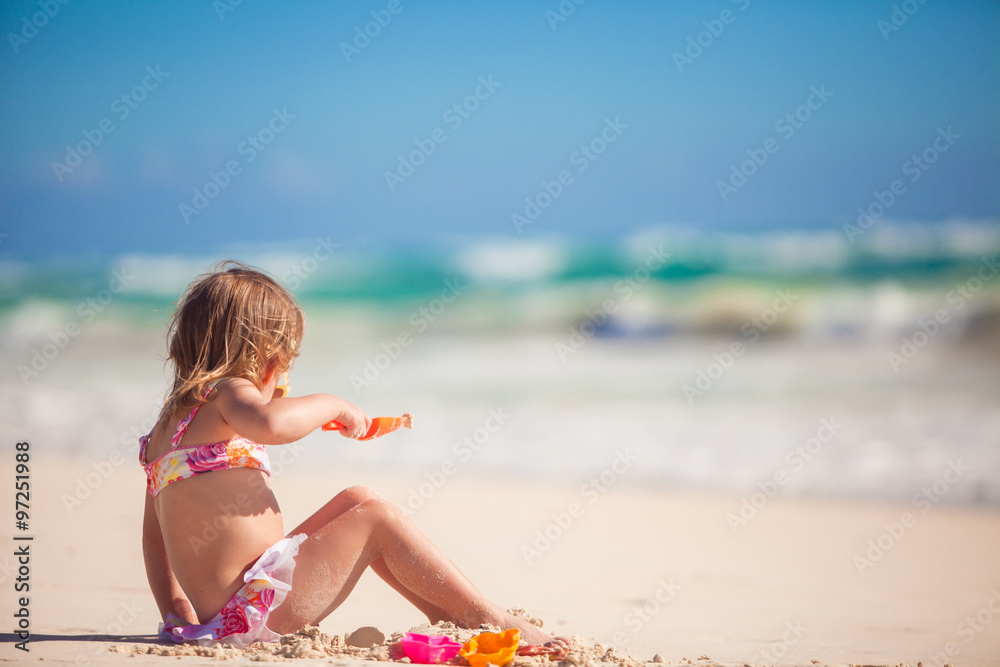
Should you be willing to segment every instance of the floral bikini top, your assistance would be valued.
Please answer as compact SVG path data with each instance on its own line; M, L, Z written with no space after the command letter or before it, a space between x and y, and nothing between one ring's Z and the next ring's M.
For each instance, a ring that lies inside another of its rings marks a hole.
M151 463L146 462L146 450L152 432L140 438L139 462L143 465L147 478L147 490L154 497L169 484L206 472L243 467L259 469L270 475L269 458L265 447L238 435L227 441L179 447L180 442L192 420L202 405L193 408L188 416L179 422L175 433L171 439L171 449ZM203 401L220 380L215 380L209 384L202 397Z

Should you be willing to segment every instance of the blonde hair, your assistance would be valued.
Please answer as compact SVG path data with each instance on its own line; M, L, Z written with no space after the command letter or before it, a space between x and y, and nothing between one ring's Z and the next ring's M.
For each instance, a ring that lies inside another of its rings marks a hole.
M191 408L203 402L203 394L210 381L226 378L245 378L261 388L267 364L275 360L278 372L286 372L298 354L304 327L303 313L295 299L273 279L256 269L232 260L221 262L212 272L198 277L183 294L168 326L168 354L174 368L173 386L165 401L164 410L166 414Z

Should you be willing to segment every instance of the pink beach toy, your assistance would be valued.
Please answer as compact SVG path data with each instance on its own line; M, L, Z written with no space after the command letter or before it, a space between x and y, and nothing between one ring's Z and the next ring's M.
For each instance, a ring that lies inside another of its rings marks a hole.
M405 633L400 642L405 655L414 663L429 664L446 663L457 655L462 645L445 636L431 636L413 633Z

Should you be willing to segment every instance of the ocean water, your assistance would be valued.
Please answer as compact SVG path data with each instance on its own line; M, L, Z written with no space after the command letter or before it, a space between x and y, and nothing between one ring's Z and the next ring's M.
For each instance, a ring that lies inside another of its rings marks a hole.
M411 472L418 483L454 474L531 479L601 479L624 483L737 494L767 493L1000 505L1000 267L1000 226L955 222L931 227L873 227L851 243L842 231L705 234L682 228L657 229L602 244L573 243L563 239L457 241L444 247L373 252L333 246L328 239L308 240L277 249L245 247L212 257L126 256L85 263L0 263L0 412L6 437L31 440L38 455L74 456L93 463L135 459L135 439L150 427L166 386L164 329L174 303L190 280L224 257L232 256L264 268L291 287L308 318L303 350L291 374L293 394L330 391L356 403L372 415L416 414L415 429L368 443L356 443L328 433L314 433L295 446L271 451L276 471L377 467Z

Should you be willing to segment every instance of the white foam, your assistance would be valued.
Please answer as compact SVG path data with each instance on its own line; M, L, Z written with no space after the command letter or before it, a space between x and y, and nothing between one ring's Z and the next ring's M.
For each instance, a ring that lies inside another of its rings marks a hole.
M459 270L474 279L487 282L496 281L510 282L537 281L553 277L565 268L567 262L566 249L552 241L492 241L474 244L460 251L455 260Z
M129 293L139 293L170 297L176 300L195 277L209 270L219 258L210 256L131 254L120 257L116 263L124 274L130 277L125 289Z

